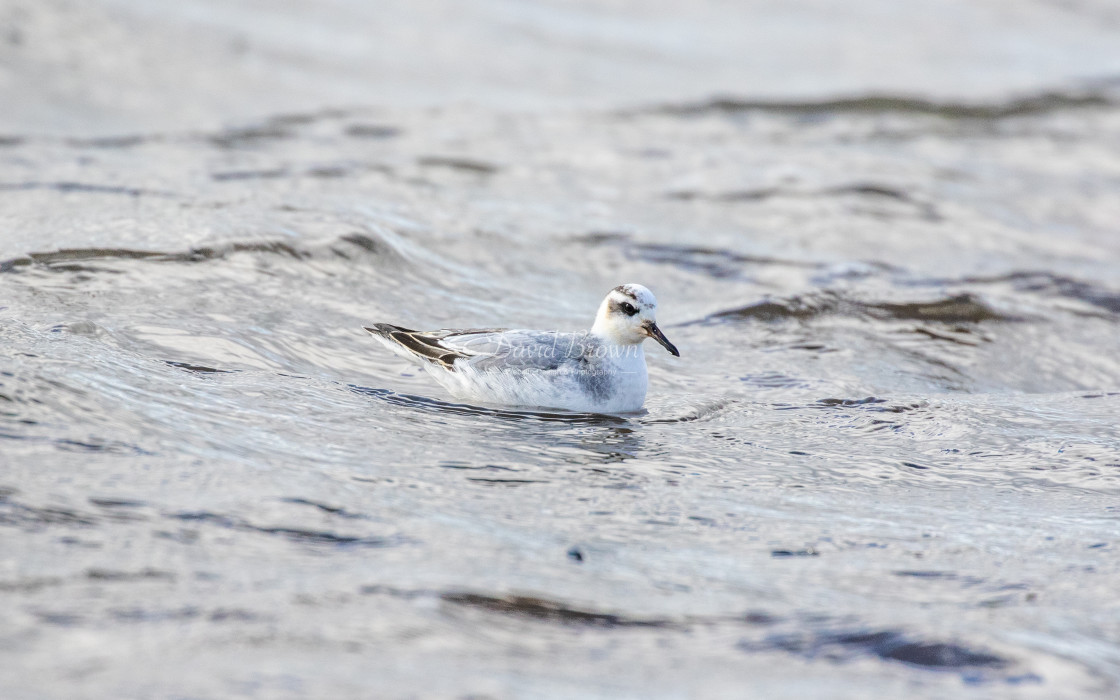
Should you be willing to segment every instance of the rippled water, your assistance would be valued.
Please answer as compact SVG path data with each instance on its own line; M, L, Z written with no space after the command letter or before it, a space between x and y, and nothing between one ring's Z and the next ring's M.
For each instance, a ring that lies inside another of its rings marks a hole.
M883 94L851 99L662 101L647 107L518 112L489 109L343 108L276 116L229 128L91 137L12 135L0 141L0 655L6 697L868 697L1110 697L1120 690L1120 616L1116 611L1120 517L1120 97L1108 82L980 102ZM649 347L650 393L642 415L575 415L464 405L367 337L362 324L585 329L606 289L634 280L659 295L659 321L682 357Z

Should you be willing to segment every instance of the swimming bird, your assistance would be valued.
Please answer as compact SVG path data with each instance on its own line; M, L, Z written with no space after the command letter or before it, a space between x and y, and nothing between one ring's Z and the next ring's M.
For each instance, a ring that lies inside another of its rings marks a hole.
M420 365L458 400L508 406L559 409L581 412L620 413L640 411L649 386L642 342L651 337L677 358L680 353L655 323L656 299L646 286L626 283L611 290L600 305L592 328L584 332L490 329L416 331L381 322L364 329L395 353Z

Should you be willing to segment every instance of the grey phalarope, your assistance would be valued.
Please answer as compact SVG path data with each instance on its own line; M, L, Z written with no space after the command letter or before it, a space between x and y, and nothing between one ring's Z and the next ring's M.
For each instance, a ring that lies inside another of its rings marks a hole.
M420 365L439 383L460 400L521 407L552 408L581 412L622 413L641 410L647 392L648 378L642 342L651 337L673 355L680 357L677 349L658 328L655 318L656 298L645 286L627 283L611 290L600 306L592 329L576 333L553 331L483 329L415 331L381 322L365 329L393 352Z

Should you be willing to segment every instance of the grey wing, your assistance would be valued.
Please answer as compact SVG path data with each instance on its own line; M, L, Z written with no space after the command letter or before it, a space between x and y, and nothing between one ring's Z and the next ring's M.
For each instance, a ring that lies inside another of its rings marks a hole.
M574 368L585 356L589 341L589 334L520 330L488 329L417 331L388 324L376 324L365 329L385 341L403 354L441 364L448 369L454 369L456 362L464 361L478 369L521 369L554 370L569 362Z
M468 363L476 369L515 369L556 370L567 364L576 367L586 355L589 340L587 333L566 333L546 331L512 330L502 331L446 331L447 335L441 337L441 345L465 356Z

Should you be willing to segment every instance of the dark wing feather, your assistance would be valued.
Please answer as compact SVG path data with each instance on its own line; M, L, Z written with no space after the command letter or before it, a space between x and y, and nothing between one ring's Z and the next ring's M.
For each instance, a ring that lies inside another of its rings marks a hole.
M369 332L390 339L414 354L425 359L439 363L451 369L455 360L468 357L468 355L445 346L441 344L438 332L434 334L421 332L388 324L380 323L370 327L364 327Z

